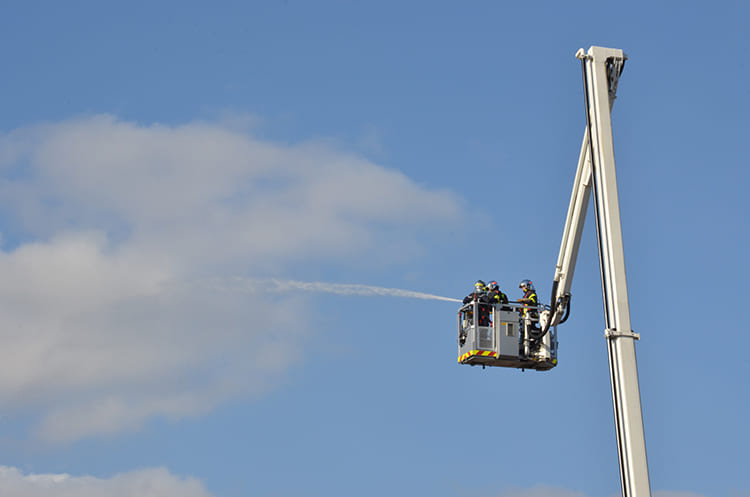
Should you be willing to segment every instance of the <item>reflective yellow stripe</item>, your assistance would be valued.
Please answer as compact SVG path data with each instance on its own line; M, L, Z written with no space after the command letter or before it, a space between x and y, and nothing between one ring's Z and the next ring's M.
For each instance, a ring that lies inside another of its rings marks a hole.
M498 353L493 351L473 350L462 355L458 358L458 362L463 362L470 357L476 356L485 357L498 358Z

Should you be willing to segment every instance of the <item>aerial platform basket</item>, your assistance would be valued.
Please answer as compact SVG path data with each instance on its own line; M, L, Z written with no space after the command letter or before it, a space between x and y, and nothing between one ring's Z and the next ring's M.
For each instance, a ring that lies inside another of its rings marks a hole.
M545 310L543 305L535 309L517 303L499 304L489 304L475 301L464 305L458 310L458 362L462 364L542 370L549 370L557 365L557 327L551 327L542 337L538 325L538 318L533 315L532 310L536 310L536 315Z

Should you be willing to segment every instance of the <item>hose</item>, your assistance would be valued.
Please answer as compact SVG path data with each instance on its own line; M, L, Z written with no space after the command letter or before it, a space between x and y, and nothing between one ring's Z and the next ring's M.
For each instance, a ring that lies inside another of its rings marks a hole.
M552 321L554 316L554 311L550 318L545 325L538 337L531 337L535 340L542 340L549 330ZM567 300L566 305L565 314L558 324L564 323L568 318L570 314L571 305L570 304L570 294L567 294ZM557 285L557 280L553 284L553 290ZM550 306L553 310L557 309L557 305L553 306ZM558 301L562 300L562 296Z
M571 309L571 305L570 303L571 299L569 294L568 297L566 308L566 312L564 316L560 321L558 324L561 324L565 322L568 318L570 314Z

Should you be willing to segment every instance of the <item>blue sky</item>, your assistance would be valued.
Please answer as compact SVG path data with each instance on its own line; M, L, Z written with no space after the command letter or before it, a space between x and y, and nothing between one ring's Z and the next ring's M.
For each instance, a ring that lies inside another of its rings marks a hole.
M642 335L636 346L652 489L658 497L746 497L750 407L746 352L750 344L743 322L748 297L748 138L750 7L738 0L688 6L681 2L526 2L286 2L5 2L0 9L0 234L0 334L0 494L30 496L149 496L226 497L431 495L457 497L609 497L620 492L594 225L588 222L575 277L571 318L559 328L560 365L549 373L457 366L453 302L315 292L268 281L375 285L461 299L477 278L496 279L511 298L519 298L518 281L530 277L547 302L585 121L578 49L596 45L623 49L628 55L612 116L633 328Z

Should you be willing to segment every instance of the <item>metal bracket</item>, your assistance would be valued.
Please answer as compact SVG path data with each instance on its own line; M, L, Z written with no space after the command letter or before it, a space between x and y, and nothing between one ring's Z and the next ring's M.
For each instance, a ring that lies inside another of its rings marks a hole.
M616 98L616 92L620 76L623 70L624 64L626 59L619 59L614 57L607 60L608 87L610 107L611 108L613 103Z
M612 329L605 329L605 338L629 337L639 341L641 335L632 331L619 331Z

